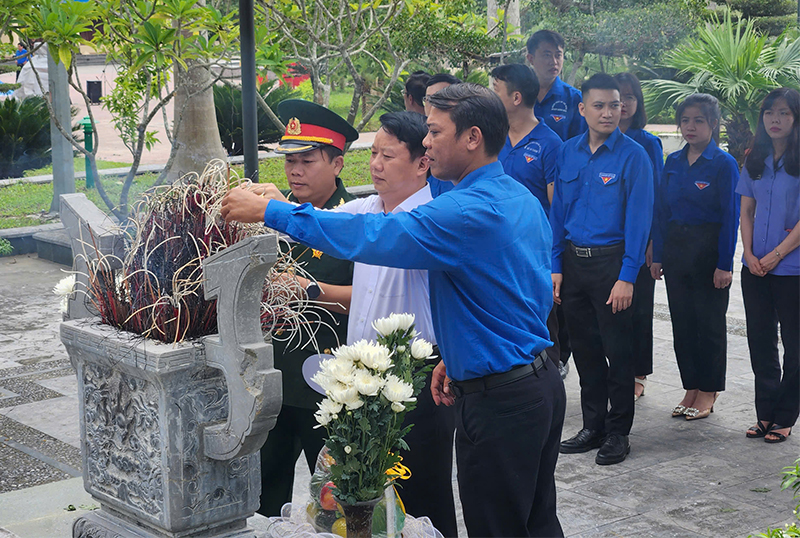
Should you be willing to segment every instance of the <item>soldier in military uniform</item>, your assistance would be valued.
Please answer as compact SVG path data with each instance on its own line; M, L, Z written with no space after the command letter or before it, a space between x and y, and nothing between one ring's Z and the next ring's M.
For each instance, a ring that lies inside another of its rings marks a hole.
M307 285L309 298L330 303L340 303L330 323L334 330L322 326L315 332L316 346L306 336L300 344L273 339L275 367L283 373L283 405L275 426L261 450L262 486L260 513L266 516L278 516L284 503L291 501L295 464L302 449L312 474L318 452L324 445L325 429L315 427L314 413L322 397L308 386L302 377L302 365L307 358L318 353L330 353L331 349L346 343L347 317L344 313L349 304L354 263L338 259L298 243L291 243L292 256L317 280ZM343 155L345 144L358 138L358 132L341 117L324 107L302 100L287 100L279 104L277 112L288 127L275 152L285 154L285 171L291 192L287 192L289 202L309 203L318 208L331 209L355 198L345 190L338 176L344 164ZM345 287L341 293L329 285ZM323 319L330 315L322 313Z

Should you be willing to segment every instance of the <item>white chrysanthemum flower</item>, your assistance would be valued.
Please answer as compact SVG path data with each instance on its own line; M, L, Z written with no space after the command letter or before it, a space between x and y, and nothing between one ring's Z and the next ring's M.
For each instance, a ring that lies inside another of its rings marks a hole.
M358 392L353 385L346 385L338 382L326 392L327 396L334 401L345 405L349 402L351 402L358 398Z
M408 313L393 313L388 317L393 320L396 325L398 329L402 329L404 331L408 331L414 323L415 319L415 315Z
M342 384L348 385L352 383L353 375L355 371L355 364L347 359L334 358L336 359L327 359L325 366L324 373Z
M332 400L327 397L317 404L321 412L329 415L333 418L337 418L338 413L342 410L343 404Z
M387 336L393 332L398 329L398 320L389 317L374 320L372 324L373 329L381 336Z
M381 372L383 372L392 367L391 352L385 346L379 345L374 345L369 348L365 348L361 350L360 357L361 363L367 368Z
M423 339L415 339L411 345L411 353L414 358L419 360L426 359L432 357L433 352L433 348L432 344Z
M357 409L363 406L365 402L361 398L357 391L354 390L352 394L349 391L346 395L345 401L342 402L347 410L350 411Z
M315 412L314 416L319 425L314 427L325 426L330 423L331 418L332 419L331 415L330 415L319 410L320 411Z
M368 370L359 369L354 376L354 385L359 393L365 396L377 396L383 386L384 380L380 376L372 375Z
M405 405L399 402L392 402L391 404L391 408L393 412L397 413L401 412L405 410Z
M345 361L354 362L358 360L358 354L357 349L353 346L341 346L333 350L333 355L338 359Z
M74 291L76 279L76 276L73 274L61 279L54 287L52 292L61 298L60 309L62 313L66 313L68 309L68 302L70 297Z
M311 381L316 383L326 392L335 386L337 382L335 378L329 375L325 371L320 370L312 376Z
M391 402L411 402L417 400L413 396L413 386L410 384L405 382L393 374L389 374L382 389L382 394Z

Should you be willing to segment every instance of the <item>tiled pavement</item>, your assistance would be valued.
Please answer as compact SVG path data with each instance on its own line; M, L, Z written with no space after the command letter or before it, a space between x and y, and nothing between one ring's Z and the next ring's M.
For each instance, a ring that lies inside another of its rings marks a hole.
M631 439L632 455L622 464L602 468L594 463L594 453L561 456L557 470L560 518L567 536L594 537L642 536L651 537L742 537L792 520L793 503L790 491L780 492L780 469L792 463L800 452L795 435L784 444L774 445L744 438L744 430L754 421L752 377L744 333L744 314L737 274L733 284L729 314L728 386L709 419L693 422L670 418L669 410L683 397L672 347L664 284L657 285L655 325L655 370L645 396L639 401ZM76 384L73 372L58 336L58 300L50 290L63 275L64 267L29 256L0 258L0 477L0 538L6 538L8 531L23 538L68 536L70 522L80 511L94 506L79 482L80 464ZM564 436L570 436L581 427L577 376L573 371L567 379L568 408ZM298 465L297 499L302 499L308 472ZM71 503L77 511L63 511Z

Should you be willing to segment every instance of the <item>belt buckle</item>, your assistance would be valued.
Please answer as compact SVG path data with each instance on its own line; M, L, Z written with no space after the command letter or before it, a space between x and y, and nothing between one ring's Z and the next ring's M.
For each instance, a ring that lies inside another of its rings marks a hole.
M451 381L449 384L449 388L451 393L457 398L459 398L463 397L463 390L459 387L453 382Z
M575 250L576 256L584 258L591 258L592 256L591 252L591 248L585 247L577 247L576 245Z

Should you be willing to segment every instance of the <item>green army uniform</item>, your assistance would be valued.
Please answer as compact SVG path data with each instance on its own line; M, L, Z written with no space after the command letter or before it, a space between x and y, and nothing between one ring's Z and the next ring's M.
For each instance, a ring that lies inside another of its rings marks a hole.
M260 514L270 517L280 515L281 507L291 500L296 462L302 449L312 475L317 455L323 446L326 433L325 428L313 428L317 425L314 415L323 397L308 386L302 375L302 366L306 359L319 353L330 354L331 350L347 343L347 315L320 311L320 319L330 325L315 327L316 347L306 335L298 347L297 340L286 342L273 339L274 366L282 372L283 404L275 426L269 433L267 440L261 451L261 477L262 486ZM338 115L316 104L297 100L287 100L278 105L278 113L287 124L287 130L279 148L281 153L302 153L328 144L343 150L344 143L357 139L358 133ZM323 283L348 286L352 284L353 262L338 259L298 243L290 243L292 255L316 281ZM336 190L322 208L331 209L354 199L345 189L340 179L336 177ZM298 202L295 196L286 190L289 201Z

